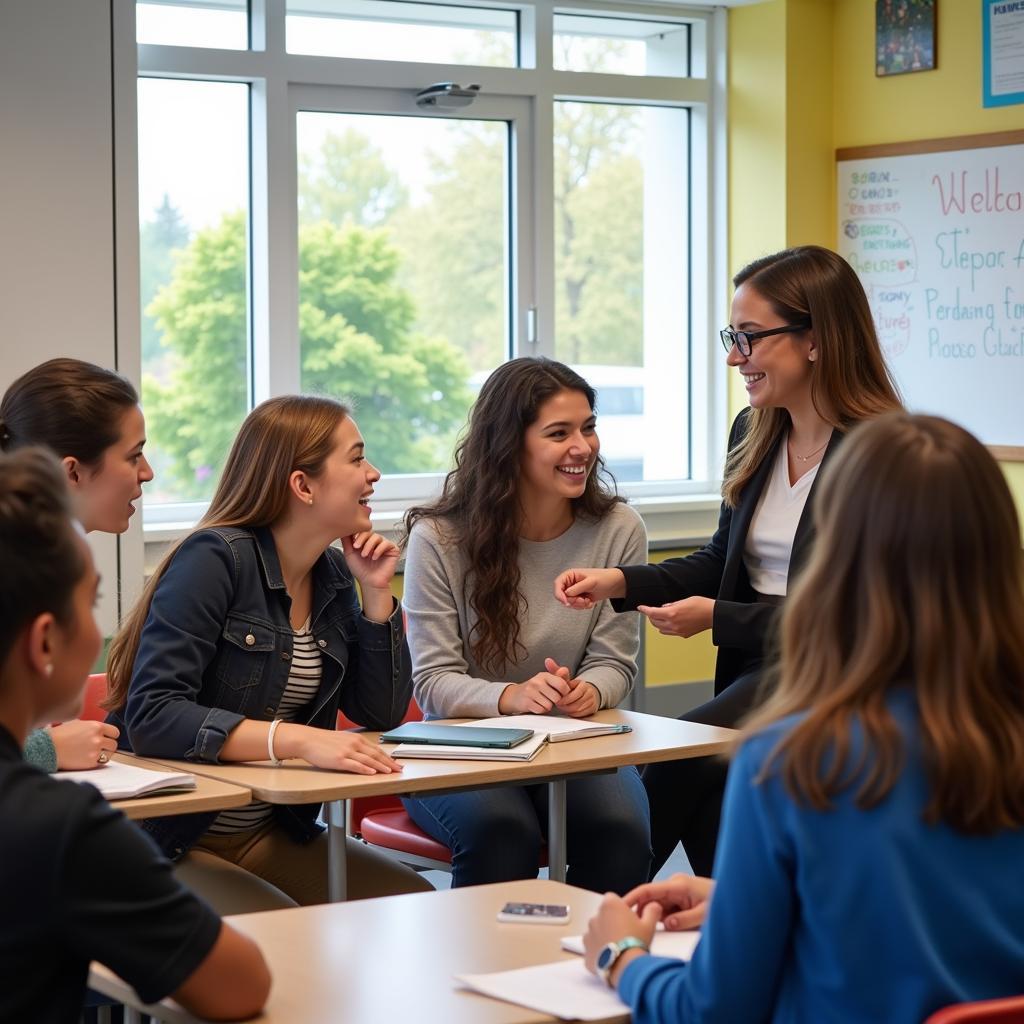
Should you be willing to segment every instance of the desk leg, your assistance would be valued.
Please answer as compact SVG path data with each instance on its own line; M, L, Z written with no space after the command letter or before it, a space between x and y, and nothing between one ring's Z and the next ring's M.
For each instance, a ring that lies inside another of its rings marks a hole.
M125 1024L141 1024L142 1016L140 1011L131 1007L125 1006L123 1018Z
M548 852L549 866L549 878L556 881L564 882L566 878L566 779L559 779L548 782L549 792Z
M328 802L326 806L327 812L329 843L329 864L328 868L329 898L331 902L341 902L347 899L346 801L342 799Z

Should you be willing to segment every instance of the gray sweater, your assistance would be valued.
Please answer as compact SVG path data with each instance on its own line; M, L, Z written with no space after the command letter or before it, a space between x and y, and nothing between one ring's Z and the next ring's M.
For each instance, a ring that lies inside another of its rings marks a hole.
M506 684L524 681L544 670L544 659L550 657L599 689L602 707L616 707L629 692L635 677L639 635L638 613L615 613L608 601L589 611L575 611L560 604L554 596L553 583L558 574L570 567L597 567L647 563L646 530L637 512L620 503L598 522L579 519L561 537L545 542L519 541L520 591L527 602L519 637L527 652L524 660L505 666L499 674L485 671L476 663L467 641L476 619L465 596L467 562L456 537L450 542L436 520L420 520L412 531L407 548L403 604L407 614L408 638L412 656L414 696L426 715L433 717L490 717L498 714L498 700Z

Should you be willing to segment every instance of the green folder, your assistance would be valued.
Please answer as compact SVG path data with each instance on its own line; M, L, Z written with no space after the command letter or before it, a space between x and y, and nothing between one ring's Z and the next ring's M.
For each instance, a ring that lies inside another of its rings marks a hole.
M443 725L424 722L408 722L380 736L380 742L428 744L477 747L499 749L510 749L530 739L535 732L531 729L460 726Z

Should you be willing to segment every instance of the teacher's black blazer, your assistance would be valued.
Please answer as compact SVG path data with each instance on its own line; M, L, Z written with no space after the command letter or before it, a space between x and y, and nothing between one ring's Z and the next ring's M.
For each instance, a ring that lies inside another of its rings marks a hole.
M619 566L626 578L626 597L612 601L616 611L635 610L638 605L658 606L693 596L715 598L711 641L718 647L715 677L716 697L744 671L755 666L763 657L777 630L780 607L756 601L742 557L750 524L777 457L779 440L745 486L734 509L722 503L717 531L706 546L685 557L668 559L657 565ZM806 562L814 537L812 507L821 474L820 469L811 488L795 533L789 575L791 581ZM737 417L730 432L729 448L730 452L746 433L750 410L745 408ZM829 460L841 444L843 433L837 429L833 433L821 462Z

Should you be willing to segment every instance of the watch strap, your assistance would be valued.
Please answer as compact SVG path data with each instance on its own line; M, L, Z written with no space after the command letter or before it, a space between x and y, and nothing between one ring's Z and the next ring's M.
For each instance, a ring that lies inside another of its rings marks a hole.
M608 944L603 948L602 953L599 957L598 971L602 979L612 988L611 973L622 954L631 949L640 949L647 953L651 952L647 942L635 936L628 936L620 940ZM603 954L608 953L607 959ZM599 962L605 960L603 964Z

